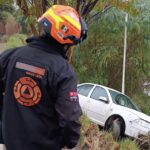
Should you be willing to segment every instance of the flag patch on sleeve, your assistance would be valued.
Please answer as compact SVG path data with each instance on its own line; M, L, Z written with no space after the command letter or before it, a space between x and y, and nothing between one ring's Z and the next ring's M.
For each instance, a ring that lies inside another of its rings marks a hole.
M72 101L76 101L74 102L78 101L78 93L77 92L71 91L69 94L70 100Z

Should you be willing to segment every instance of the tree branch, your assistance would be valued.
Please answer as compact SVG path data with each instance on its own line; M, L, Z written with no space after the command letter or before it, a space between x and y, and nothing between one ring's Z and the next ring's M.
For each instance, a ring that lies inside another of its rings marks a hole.
M76 8L77 12L80 12L80 8L81 0L77 0L77 4Z
M65 5L66 4L65 0L59 0L59 4Z
M101 15L100 16L113 7L114 6L108 6L106 7L101 11L98 12L92 16L87 20L87 23L90 24L92 20L94 20L97 16Z
M83 10L82 15L86 15L90 13L90 11L94 8L98 1L99 0L96 0L92 2L91 1L87 3Z
M26 0L17 0L17 2L16 0L17 4L23 12L23 13L25 17L29 17L30 15L28 7L27 2ZM31 23L33 22L29 23L33 34L36 35L38 34L35 27L33 23Z
M57 4L57 0L54 0L53 4L54 2L54 5Z

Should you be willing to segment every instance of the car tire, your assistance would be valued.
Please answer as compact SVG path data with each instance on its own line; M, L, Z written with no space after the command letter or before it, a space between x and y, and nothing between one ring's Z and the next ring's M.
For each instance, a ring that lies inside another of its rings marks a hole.
M121 123L119 119L118 118L114 120L113 119L112 126L112 134L113 138L117 141L120 139L121 135Z
M123 120L121 118L117 118L113 120L112 120L107 126L106 130L112 133L112 135L114 139L114 140L118 141L119 140L123 137Z
M99 131L103 130L103 127L100 125L98 125Z

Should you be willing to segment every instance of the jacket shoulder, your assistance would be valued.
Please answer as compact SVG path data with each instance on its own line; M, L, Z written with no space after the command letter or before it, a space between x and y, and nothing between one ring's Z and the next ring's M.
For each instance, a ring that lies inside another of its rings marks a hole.
M7 49L3 52L0 54L0 60L7 58L12 55L15 51L21 48L22 47L17 47L15 48Z

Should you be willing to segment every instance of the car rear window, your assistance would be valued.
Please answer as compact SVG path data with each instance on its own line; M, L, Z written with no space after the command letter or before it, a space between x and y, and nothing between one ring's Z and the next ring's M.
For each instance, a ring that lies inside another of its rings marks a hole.
M93 87L94 86L90 84L87 84L83 85L79 85L77 88L78 93L84 96L88 96L89 93Z

